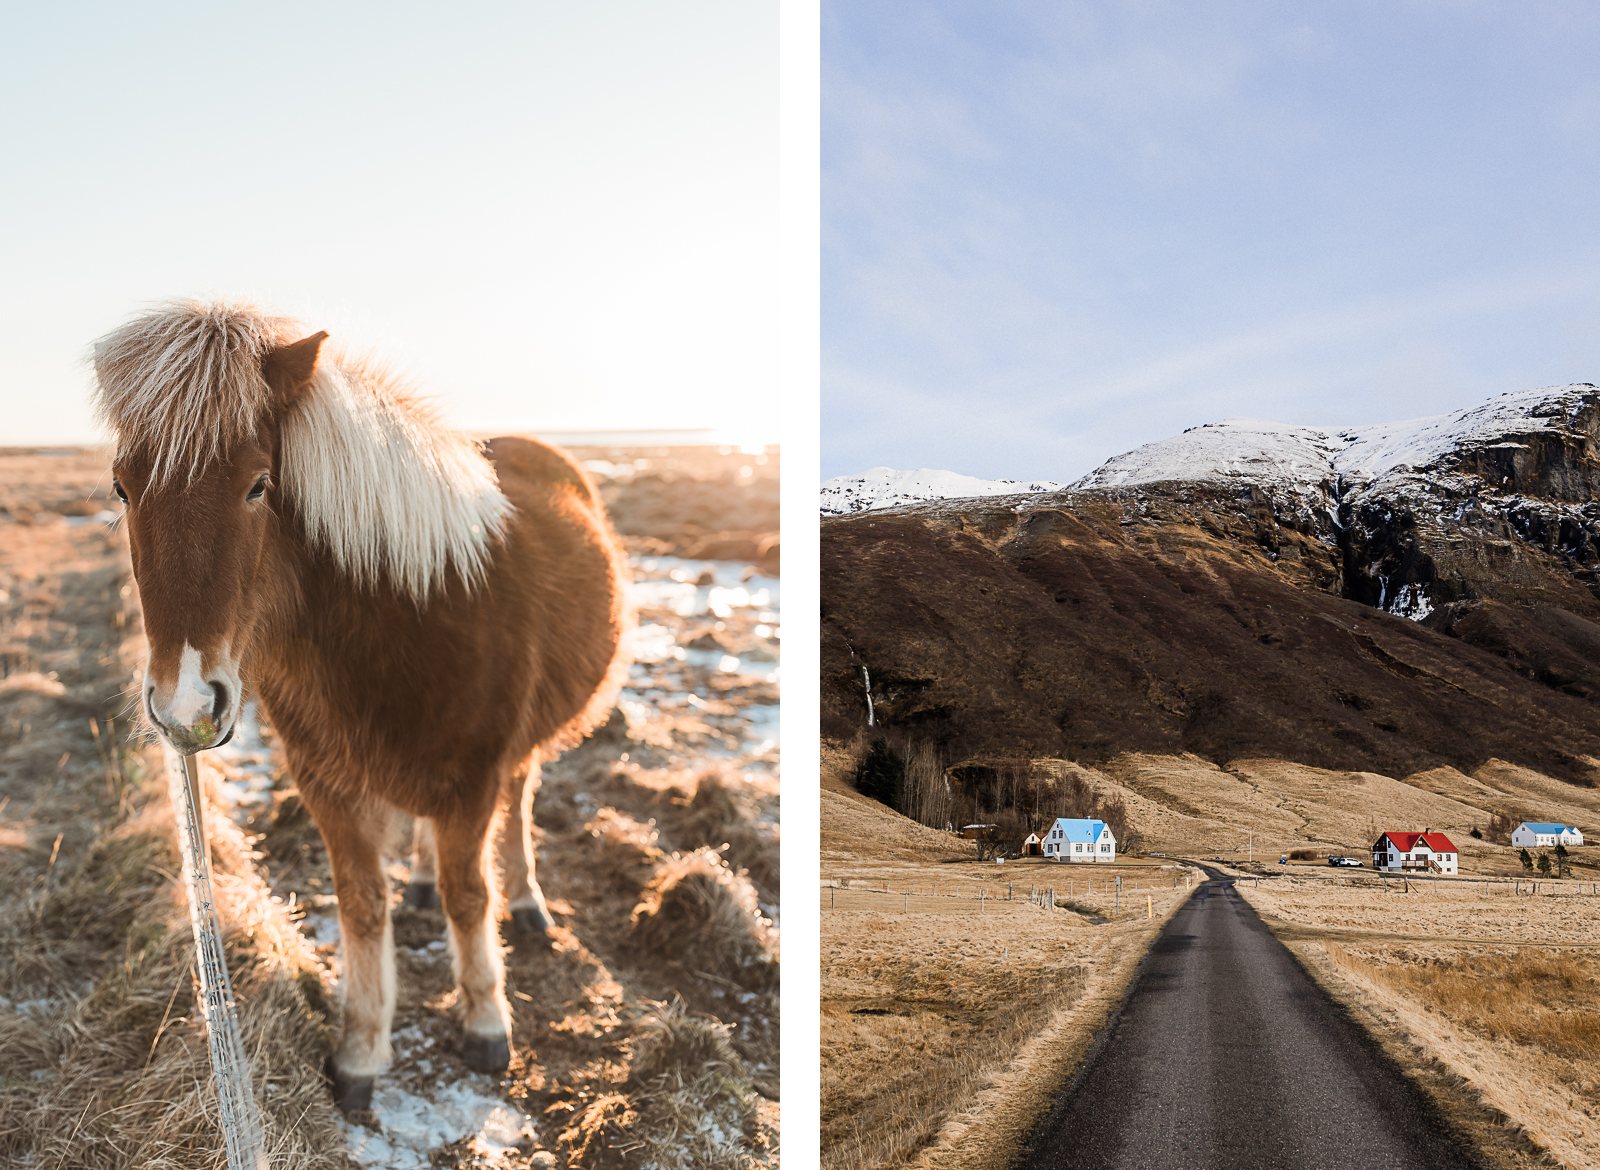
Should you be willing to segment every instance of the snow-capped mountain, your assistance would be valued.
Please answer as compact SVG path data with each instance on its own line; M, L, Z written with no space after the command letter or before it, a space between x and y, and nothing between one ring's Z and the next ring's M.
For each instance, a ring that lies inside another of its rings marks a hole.
M1115 457L1072 486L1079 489L1114 488L1166 482L1259 483L1306 490L1325 485L1365 485L1388 476L1451 468L1466 454L1498 446L1509 449L1525 446L1521 437L1541 432L1561 433L1569 429L1597 392L1591 384L1575 384L1502 394L1479 405L1440 416L1338 430L1238 419L1203 425Z
M825 516L849 514L867 510L896 507L933 500L970 498L1058 491L1061 484L1044 481L1028 483L1010 480L986 480L949 471L932 469L900 470L878 466L855 475L840 476L824 481L821 492L821 513Z
M1236 491L1266 502L1277 516L1344 549L1345 589L1382 609L1421 621L1441 599L1461 595L1467 586L1434 578L1450 555L1417 556L1418 532L1433 532L1449 548L1448 534L1462 529L1513 531L1526 540L1568 540L1593 530L1600 473L1589 454L1600 437L1600 391L1588 383L1505 393L1480 404L1440 416L1336 430L1237 419L1204 425L1116 457L1071 487L1084 492L1140 492L1188 486ZM1586 564L1592 553L1574 548L1570 554Z
M1274 561L1293 543L1290 531L1309 537L1328 550L1329 570L1344 596L1420 622L1450 603L1481 595L1477 565L1512 543L1554 550L1580 573L1600 584L1600 390L1586 383L1511 392L1445 415L1337 430L1236 418L1204 425L1121 454L1045 501L1020 501L1017 515L1080 506L1072 497L1110 501L1138 516L1176 504L1209 510L1213 517L1248 526ZM900 473L880 469L831 483L823 511L830 514L986 495L1055 490L1055 485L1021 485L927 472Z
M1435 418L1339 430L1238 420L1203 426L1119 456L1065 490L1009 498L945 499L832 520L822 525L823 733L848 738L862 728L870 692L875 733L935 743L972 783L994 792L1019 755L1054 760L1121 760L1126 752L1189 753L1218 762L1286 758L1340 775L1430 776L1430 794L1450 767L1475 791L1486 762L1508 762L1587 789L1600 781L1600 388L1582 383L1508 394Z

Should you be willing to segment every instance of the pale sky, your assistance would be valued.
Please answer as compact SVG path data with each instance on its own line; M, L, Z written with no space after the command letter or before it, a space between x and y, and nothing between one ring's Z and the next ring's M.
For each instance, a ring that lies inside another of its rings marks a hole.
M1348 425L1442 413L1505 391L1600 378L1600 7L1552 1L1356 0L1340 4L1165 0L938 0L906 5L823 0L823 474L832 476L878 465L945 468L986 477L1073 479L1124 450L1210 420L1242 416L1318 425Z
M495 430L710 427L753 441L777 440L777 5L739 0L543 3L37 4L7 10L0 55L0 444L79 441L97 436L88 408L88 343L148 304L180 295L245 299L291 314L410 375L456 425Z

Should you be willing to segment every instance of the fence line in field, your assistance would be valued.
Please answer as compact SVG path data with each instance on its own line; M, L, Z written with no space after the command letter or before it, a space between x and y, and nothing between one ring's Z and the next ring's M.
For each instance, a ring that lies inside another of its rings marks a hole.
M1002 894L983 889L959 892L941 891L934 888L901 890L890 889L887 883L880 887L824 882L824 909L837 909L837 895L842 892L848 895L873 895L887 899L886 908L894 908L894 900L899 900L901 909L909 912L912 899L940 898L955 901L977 902L981 914L990 903L1026 903L1045 908L1056 907L1056 887L1043 887L1031 885L1025 893L1019 893L1012 885Z
M850 879L825 880L821 886L823 909L839 909L839 895L873 895L885 899L884 908L892 909L897 898L903 911L910 912L912 899L932 898L976 902L981 914L990 903L1026 903L1046 908L1062 908L1062 899L1069 901L1080 896L1112 899L1117 910L1132 893L1171 888L1187 888L1193 884L1193 875L1187 871L1173 876L1171 883L1150 881L1136 885L1114 875L1098 878L1068 879L1062 884L1046 886L1030 883L1025 891L1018 882L1007 883L1004 889L985 887L941 887L936 883L912 883L909 887L892 888L887 879L878 884L862 884Z
M1506 878L1479 877L1414 877L1410 875L1380 876L1373 875L1339 875L1344 885L1360 888L1388 888L1407 893L1432 887L1447 887L1453 890L1462 887L1481 889L1485 887L1497 888L1507 896L1600 896L1600 882L1565 879L1516 877Z

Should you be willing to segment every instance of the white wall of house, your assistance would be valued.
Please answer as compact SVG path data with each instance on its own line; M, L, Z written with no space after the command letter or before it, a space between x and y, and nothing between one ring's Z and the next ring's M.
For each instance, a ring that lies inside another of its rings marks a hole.
M1099 844L1067 841L1046 841L1044 848L1045 856L1060 861L1085 864L1098 863L1110 863L1115 861L1115 847L1114 842L1102 840Z
M1527 823L1522 823L1511 834L1511 845L1526 848L1552 848L1556 845L1575 846L1583 844L1583 834L1573 826L1565 826L1561 833L1542 833L1533 831Z

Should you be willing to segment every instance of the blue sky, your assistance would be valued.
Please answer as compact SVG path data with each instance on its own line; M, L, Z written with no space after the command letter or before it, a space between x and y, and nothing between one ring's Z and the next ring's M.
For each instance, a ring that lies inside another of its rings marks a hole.
M876 465L941 467L988 477L1075 479L1115 453L1206 421L1233 415L1338 426L1444 412L1505 390L1600 378L1600 8L1563 3L1350 2L1337 4L989 1L900 4L823 0L823 474L832 476Z
M777 437L777 27L775 5L735 0L494 3L157 3L11 6L0 46L0 444L89 438L87 344L148 303L176 296L244 298L290 313L413 376L456 424L489 429L723 427L745 438Z

